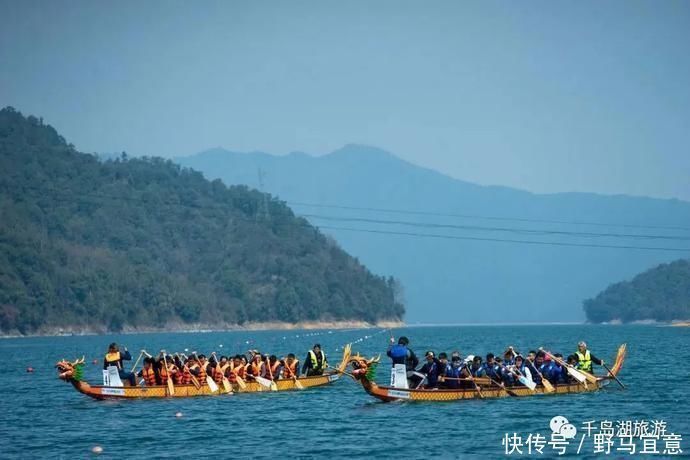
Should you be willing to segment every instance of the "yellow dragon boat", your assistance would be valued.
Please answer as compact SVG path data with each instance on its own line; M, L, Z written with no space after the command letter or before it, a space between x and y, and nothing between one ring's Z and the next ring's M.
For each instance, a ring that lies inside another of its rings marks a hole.
M585 378L584 382L577 382L552 385L548 388L538 384L533 390L524 386L503 386L497 385L484 378L474 378L473 388L451 389L402 389L389 386L378 385L374 379L379 358L366 359L358 355L348 359L353 371L347 374L356 381L360 382L364 390L370 395L384 402L401 401L451 401L469 399L484 399L508 397L524 397L547 394L583 393L596 391L609 384L621 370L626 354L626 345L622 344L619 348L609 375L605 376L596 376L580 371Z
M172 389L165 385L143 386L121 386L91 385L83 379L84 357L73 362L65 360L59 361L55 366L58 372L58 379L71 383L78 392L98 400L113 399L129 399L208 396L217 396L230 395L236 393L248 393L299 390L328 385L337 381L344 372L348 362L349 352L349 347L344 353L342 361L336 369L317 376L301 377L294 379L279 379L274 381L275 385L267 386L255 381L248 381L242 386L236 383L231 383L231 388L226 391L222 384L215 392L206 383L196 386L191 384L187 385L174 384Z

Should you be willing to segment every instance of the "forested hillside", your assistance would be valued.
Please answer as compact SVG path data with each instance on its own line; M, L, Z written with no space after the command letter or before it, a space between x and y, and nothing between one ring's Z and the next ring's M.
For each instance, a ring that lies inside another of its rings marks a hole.
M206 181L200 173L158 158L128 159L125 155L113 161L99 161L95 156L78 152L44 121L9 108L0 110L0 329L4 333L32 333L63 326L67 330L85 328L117 331L128 327L162 327L184 324L241 324L251 321L356 320L400 319L405 311L395 295L400 290L395 280L375 275L277 199L244 186L225 186L220 180Z
M649 320L666 321L690 319L690 260L682 259L668 264L662 264L636 276L632 280L613 284L595 297L584 302L584 308L589 321L598 323L616 320L627 322L638 320Z

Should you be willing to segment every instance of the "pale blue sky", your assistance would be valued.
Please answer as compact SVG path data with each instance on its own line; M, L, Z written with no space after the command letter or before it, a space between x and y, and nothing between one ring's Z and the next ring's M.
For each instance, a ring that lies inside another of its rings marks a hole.
M690 1L405 2L401 1L297 2L184 2L0 1L0 103L44 117L81 150L171 156L187 155L216 145L239 151L259 150L280 154L298 150L321 155L351 142L380 146L410 161L471 182L512 186L539 192L585 191L690 198Z

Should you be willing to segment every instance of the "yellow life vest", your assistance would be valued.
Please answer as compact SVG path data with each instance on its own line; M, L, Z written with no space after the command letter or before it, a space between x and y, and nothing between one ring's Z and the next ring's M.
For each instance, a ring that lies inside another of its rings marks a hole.
M315 370L321 370L326 367L327 364L325 355L322 349L320 352L322 360L321 362L321 366L320 367L316 355L313 350L309 350L308 355L309 353L310 360L312 364L312 369Z
M120 364L121 356L119 351L113 353L109 352L105 355L105 359L108 364L118 366L116 367L121 368Z
M579 351L575 352L578 358L578 362L577 369L592 373L592 365L591 356L589 350L586 350L584 354Z

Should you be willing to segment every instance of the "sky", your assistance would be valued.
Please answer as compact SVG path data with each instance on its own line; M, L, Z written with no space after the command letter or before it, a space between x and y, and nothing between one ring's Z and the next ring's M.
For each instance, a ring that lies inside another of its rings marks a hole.
M690 199L690 1L599 1L465 2L351 1L345 2L169 1L125 2L0 0L0 104L42 117L83 152L127 152L134 155L181 156L220 146L235 151L328 153L350 142L382 147L408 161L475 183L509 186L544 193L578 191Z

